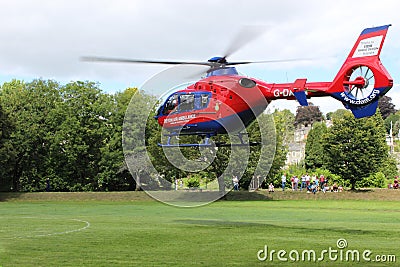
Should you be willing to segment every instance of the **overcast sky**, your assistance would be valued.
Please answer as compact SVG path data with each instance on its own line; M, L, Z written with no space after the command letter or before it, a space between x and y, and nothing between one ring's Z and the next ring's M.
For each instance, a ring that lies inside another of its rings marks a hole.
M265 30L261 36L232 55L228 60L258 60L304 58L316 58L312 61L272 64L257 64L238 68L241 73L271 82L290 82L298 78L306 78L310 81L331 81L334 77L362 30L367 27L391 24L380 59L394 79L396 85L388 94L400 110L399 64L400 38L400 4L399 0L387 1L340 1L293 1L288 0L272 1L204 0L198 1L158 0L79 0L0 0L0 6L0 83L16 78L30 82L34 78L52 79L65 83L74 80L87 80L99 82L102 89L107 92L121 91L128 87L139 87L152 76L166 67L157 65L87 63L79 61L79 57L89 55L143 59L206 60L214 56L223 55L237 35L245 25L261 25ZM311 100L325 112L332 111L343 106L334 100L318 98ZM276 101L273 107L296 109L296 101Z

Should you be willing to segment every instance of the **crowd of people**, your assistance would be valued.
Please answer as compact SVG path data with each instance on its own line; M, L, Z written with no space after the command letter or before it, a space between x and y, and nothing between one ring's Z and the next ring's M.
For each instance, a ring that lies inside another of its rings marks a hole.
M323 175L318 176L314 174L311 176L307 173L299 177L295 175L290 178L290 185L292 191L301 191L306 190L307 193L317 193L318 191L327 192L339 192L343 191L343 187L339 185L339 186L334 182L333 185L329 185L327 177L326 179ZM282 189L284 192L288 183L286 173L283 173L281 179L282 185ZM268 192L271 192L270 188Z

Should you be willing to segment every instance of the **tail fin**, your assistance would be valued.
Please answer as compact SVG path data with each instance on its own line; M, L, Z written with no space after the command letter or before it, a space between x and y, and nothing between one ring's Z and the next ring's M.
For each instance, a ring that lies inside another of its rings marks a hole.
M388 92L393 87L393 80L380 61L379 57L388 29L391 24L377 27L364 29L349 54L346 60L336 76L327 92L344 104L344 106L352 111L355 117L359 118L369 116L375 114L379 98Z

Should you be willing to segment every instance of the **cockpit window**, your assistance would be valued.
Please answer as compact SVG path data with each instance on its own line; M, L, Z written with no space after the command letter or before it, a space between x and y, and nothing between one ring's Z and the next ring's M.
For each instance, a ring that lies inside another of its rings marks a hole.
M181 94L180 97L179 111L181 112L193 110L194 109L194 105L195 95L193 94Z
M166 115L177 112L185 112L194 110L198 110L202 109L207 108L211 94L206 92L202 93L195 92L197 93L177 93L170 96L165 103L163 110L163 114Z
M171 96L170 96L166 102L165 101L164 107L163 114L171 114L169 113L173 112L177 111L178 103L178 96L179 95L175 94Z

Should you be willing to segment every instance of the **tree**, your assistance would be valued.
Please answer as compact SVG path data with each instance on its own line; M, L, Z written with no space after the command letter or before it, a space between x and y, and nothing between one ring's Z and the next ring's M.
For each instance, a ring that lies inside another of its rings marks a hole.
M276 135L275 150L274 156L271 168L268 173L266 181L271 183L274 178L280 171L285 164L287 158L288 148L288 144L292 138L294 129L293 128L294 115L288 110L284 110L282 111L275 111L273 114L274 123L276 131Z
M334 120L333 126L329 128L324 140L324 150L326 155L325 168L349 181L353 190L356 188L356 182L373 174L380 170L380 166L388 159L388 147L385 140L385 131L382 117L378 111L375 115L367 118L356 119L350 114L346 114L340 119Z
M11 177L14 191L43 191L46 187L46 180L50 180L51 190L62 191L102 190L101 164L103 147L108 144L115 128L110 122L110 116L113 110L114 101L112 97L102 93L96 84L91 82L72 82L64 86L50 80L35 80L29 83L14 80L8 83L3 84L1 92L1 103L5 113L10 119L14 129L9 136L9 144L13 149Z
M327 115L327 119L330 120L334 121L340 119L342 119L345 115L350 114L351 116L351 112L349 110L343 109L339 109L333 112L329 112Z
M391 114L384 119L384 120L386 131L389 135L390 131L390 130L392 126L392 133L393 135L397 135L399 133L400 127L400 111L397 112L393 114Z
M311 125L315 122L324 120L323 119L323 115L318 106L315 106L311 103L309 103L309 106L299 106L296 111L296 115L294 124L297 126L301 124L306 125Z
M151 168L151 155L148 159L148 152L152 151L156 161L163 159L158 158L159 152L156 139L156 133L158 128L153 117L155 113L154 107L151 105L156 102L154 96L149 95L142 91L136 91L132 96L130 103L127 107L122 130L122 138L125 161L129 170L136 180L136 186L135 190L146 189L154 189L151 179L142 184L143 180L142 178L149 178L149 172ZM150 138L156 142L151 141L149 144ZM152 146L148 148L145 146Z
M51 168L51 172L55 174L52 183L56 190L66 191L78 191L103 190L103 186L102 181L99 176L101 166L102 150L105 144L109 143L113 130L110 120L112 107L114 103L113 98L106 94L103 94L96 83L76 81L78 82L71 82L60 88L60 92L62 100L54 109L54 117L57 125L53 133L55 139L52 145L50 158Z
M0 172L0 191L9 191L13 186L12 173L13 175L13 167L15 160L16 155L14 147L11 142L10 137L15 128L10 117L3 109L1 101L1 96L0 98L0 167L1 165Z
M378 102L378 108L379 108L381 113L384 120L390 115L396 113L395 105L392 102L392 101L391 97L385 96L384 96L380 98Z
M100 150L101 154L99 173L99 184L102 189L111 191L134 190L136 189L136 183L129 171L126 165L122 146L122 132L125 115L128 106L133 96L139 90L136 88L127 88L122 92L118 92L113 95L113 102L112 109L110 109L111 114L107 124L111 131L110 134L110 138Z
M58 83L53 81L35 80L29 83L25 83L21 81L14 80L8 83L4 83L2 87L1 100L5 113L12 121L14 128L10 136L10 144L13 148L15 157L12 163L13 164L11 177L14 191L35 191L44 190L45 186L45 179L52 175L52 170L49 170L49 154L51 149L51 145L54 141L54 133L59 121L56 121L54 114L55 106L62 101L58 90Z
M285 109L281 111L275 110L273 114L276 128L276 134L282 136L283 138L283 144L288 144L293 141L294 136L294 132L295 116L290 110L286 109Z
M321 122L313 123L313 127L308 134L305 149L305 165L307 169L313 169L320 168L324 165L325 159L325 155L323 145L324 136L327 131L327 127L325 123Z

